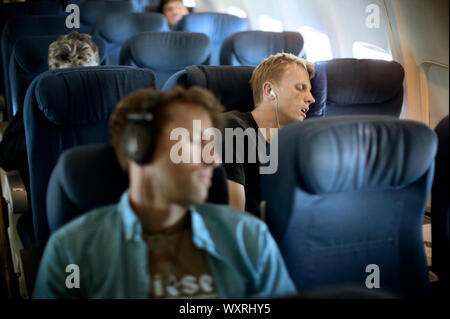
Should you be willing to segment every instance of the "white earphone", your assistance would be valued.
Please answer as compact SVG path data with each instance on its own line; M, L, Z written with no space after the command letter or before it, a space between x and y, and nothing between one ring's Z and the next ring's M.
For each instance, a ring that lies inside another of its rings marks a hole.
M276 105L274 105L275 111L276 120L278 128L279 130L280 128L280 126L278 116L278 101L277 96L272 89L271 89L269 93L271 95L275 98L276 102Z

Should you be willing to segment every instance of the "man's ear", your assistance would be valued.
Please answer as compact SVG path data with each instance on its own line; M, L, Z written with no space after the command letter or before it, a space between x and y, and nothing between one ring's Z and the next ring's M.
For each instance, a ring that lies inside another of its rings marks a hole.
M267 81L263 83L263 88L262 86L263 92L263 96L272 100L274 99L274 96L269 92L271 92L273 88L273 84L271 82Z

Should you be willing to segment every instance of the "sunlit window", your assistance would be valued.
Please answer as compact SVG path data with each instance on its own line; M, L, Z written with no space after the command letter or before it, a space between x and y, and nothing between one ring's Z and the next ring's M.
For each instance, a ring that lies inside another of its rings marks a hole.
M329 60L333 58L331 46L329 39L327 35L313 28L305 26L303 26L298 29L302 35L304 39L304 49L306 53L307 59L312 62Z
M242 9L238 7L234 6L229 6L227 9L227 13L233 15L237 16L241 18L245 18L247 17L247 13Z
M196 7L196 0L183 0L184 5L187 7Z
M259 25L259 29L263 31L283 32L283 27L281 21L272 18L266 15L260 15L258 19Z
M353 57L359 59L377 59L381 60L392 61L393 59L392 54L388 52L382 48L372 44L358 41L353 44Z

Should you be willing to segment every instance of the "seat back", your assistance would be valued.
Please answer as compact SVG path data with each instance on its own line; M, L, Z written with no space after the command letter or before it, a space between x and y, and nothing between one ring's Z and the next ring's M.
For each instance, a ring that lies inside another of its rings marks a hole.
M377 275L372 267L377 266L380 289L399 296L416 298L429 297L428 270L422 234L422 226L427 198L430 193L434 170L434 158L437 146L437 136L426 126L418 122L400 120L386 116L350 116L315 119L288 125L279 132L278 154L283 160L274 174L261 175L262 198L266 201L266 221L280 248L290 274L299 292L340 285L366 288L366 280L372 283L377 281L369 277L370 273Z
M250 111L254 109L253 97L249 81L255 67L247 66L191 66L182 71L177 73L167 81L163 88L165 90L169 90L178 85L185 87L200 86L209 90L215 94L227 111L233 110Z
M71 220L92 209L118 202L122 193L128 188L128 178L119 165L112 146L108 144L97 144L77 147L64 152L59 159L50 179L47 194L47 214L50 232L52 233ZM228 204L228 193L224 169L220 167L214 171L212 185L209 192L208 201L219 204Z
M326 116L345 115L387 115L399 117L403 102L403 91L404 69L400 64L394 61L388 62L388 61L364 59L335 59L327 62L327 82L328 87Z
M179 32L143 32L132 37L123 44L120 56L120 64L140 67L150 69L154 71L156 76L156 87L161 88L170 76L188 66L195 65L207 64L210 56L210 42L207 36L199 33Z
M156 13L110 13L112 14L107 14L100 18L95 27L93 32L107 42L108 61L108 65L119 65L119 54L123 43L131 37L141 32L150 31L167 31L169 30L166 18L162 14Z
M36 244L39 249L43 249L49 234L46 213L45 201L47 187L51 172L55 165L60 154L66 149L80 145L98 143L104 143L109 141L109 118L117 102L122 98L136 89L154 86L154 75L152 71L119 66L115 67L100 66L96 67L84 67L63 69L47 71L35 78L29 87L26 95L24 107L24 120L29 171L30 175L31 201Z
M282 52L291 53L299 57L303 49L304 43L302 35L297 32L275 32L253 31L245 31L232 34L224 40L220 53L220 65L248 65L257 66L263 61L271 55Z
M62 8L60 3L56 1L41 1L37 2L20 2L6 3L0 2L0 36L1 36L3 28L6 22L10 19L15 17L31 15L55 15L62 14ZM1 92L5 92L4 86L4 82L3 76L0 76L0 88ZM2 60L0 60L0 74L4 74L3 73L4 68L8 68L8 66L3 66Z
M184 16L175 27L175 30L190 32L204 33L211 39L211 56L210 65L219 65L220 63L219 59L221 46L225 38L234 33L248 30L248 21L246 18L242 18L232 15L220 13L195 13Z
M21 16L38 15L54 15L63 14L61 3L58 1L41 1L37 2L22 2L0 3L0 33L6 21L12 18Z
M133 12L133 5L130 1L106 0L97 0L93 1L84 1L79 4L80 12L80 26L79 33L92 33L98 20L105 15L111 13L122 13Z
M3 29L1 41L2 53L3 72L5 88L6 116L8 120L11 120L13 115L10 87L9 72L9 63L15 42L25 37L31 36L54 35L59 35L71 32L71 30L66 27L64 16L50 15L38 15L34 16L26 16L13 18L8 21Z
M433 184L432 192L431 213L432 235L432 266L433 272L437 274L441 283L442 291L447 291L450 287L450 247L449 243L450 239L449 230L450 226L449 207L448 155L449 147L449 116L447 115L437 126L435 130L438 136L439 142L438 151L436 157L436 171Z
M22 108L28 86L37 75L47 70L48 70L48 46L60 36L54 35L50 36L26 37L16 41L9 64L9 70L11 97L12 109L13 115L17 112L19 108ZM100 64L105 60L106 44L102 39L96 36L93 36L93 40L98 47L99 50Z
M163 90L169 90L178 85L185 87L200 86L212 91L225 107L226 111L237 110L242 112L253 111L254 105L252 90L249 82L255 67L251 66L191 66L173 75L165 84ZM312 89L312 93L316 100L316 103L312 104L308 113L308 118L314 117L323 116L326 104L326 63L316 63L315 67L316 71L316 75L311 81Z
M142 12L145 12L148 7L151 6L159 7L159 0L129 0L132 2L133 6L133 11L138 13Z

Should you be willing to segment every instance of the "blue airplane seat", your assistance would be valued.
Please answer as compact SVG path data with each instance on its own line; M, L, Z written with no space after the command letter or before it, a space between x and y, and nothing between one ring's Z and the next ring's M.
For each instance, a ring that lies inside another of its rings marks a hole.
M366 288L366 283L375 284L373 265L378 266L379 290L399 297L428 298L430 292L429 287L428 270L422 233L424 213L433 178L437 138L433 131L422 123L397 119L389 116L346 116L314 119L288 125L278 133L278 156L281 160L274 174L261 174L262 197L266 202L266 222L280 248L290 274L299 293L342 285Z
M301 34L297 32L276 32L254 31L245 31L232 34L224 40L220 54L220 65L248 65L257 66L267 58L272 55L283 52L300 56L302 52L304 44L304 40Z
M105 40L107 44L108 60L108 65L119 65L119 56L121 48L124 42L133 36L141 32L150 31L168 31L169 29L165 16L158 13L111 13L100 18L93 32L95 34Z
M77 31L81 33L91 33L95 27L95 25L100 18L109 13L120 13L133 12L133 4L129 1L107 0L96 0L94 1L84 1L79 3L80 15L80 27Z
M254 110L253 94L249 82L255 67L251 66L191 66L173 75L164 85L163 90L168 90L178 85L185 87L200 86L212 91L225 107L226 111L237 110L245 112ZM311 81L312 89L312 93L316 100L316 103L312 104L306 118L324 116L326 105L326 92L327 88L326 81L326 62L315 63L316 75Z
M31 15L56 15L64 13L60 3L56 1L40 1L39 3L33 2L20 2L6 3L0 2L0 36L1 36L3 28L6 22L10 19L15 17ZM2 60L0 58L0 91L4 96L6 91L4 82L3 73L5 68L8 68L8 66L3 66Z
M9 69L11 91L12 111L14 116L17 111L23 107L26 92L31 81L39 74L48 70L48 46L60 36L57 35L48 36L26 37L16 41L10 60ZM104 62L106 54L106 43L98 36L91 37L98 47L100 60L101 65Z
M450 285L449 277L450 273L450 239L449 230L450 226L449 205L448 155L449 147L449 115L442 119L435 129L438 136L439 142L438 151L436 157L436 172L434 178L432 191L431 212L432 240L432 270L439 277L439 281L443 290L448 292Z
M47 194L47 216L51 233L70 221L86 212L98 207L117 203L121 195L128 187L128 177L119 166L113 147L109 144L97 144L77 147L64 152L59 159L50 179ZM208 201L218 204L228 204L228 191L223 167L217 167L214 172L212 184L209 193Z
M25 98L24 111L24 121L30 180L31 205L36 243L37 248L42 250L49 236L49 232L46 212L46 191L51 172L56 164L59 156L64 150L79 145L109 142L109 118L118 101L128 94L140 88L154 87L155 79L154 74L151 70L139 69L121 66L97 66L88 67L71 68L47 71L36 77L30 85Z
M348 115L386 115L393 116L398 118L402 109L403 99L403 92L404 70L401 64L394 61L389 61L365 59L334 59L327 62L327 84L328 88L327 99L327 107L325 116Z
M208 64L211 50L209 38L205 34L185 32L177 32L146 32L140 33L132 37L123 44L120 54L120 64L150 69L155 72L156 78L156 87L161 88L170 76L179 71L189 66L194 65Z
M159 0L129 0L132 2L133 6L133 11L138 13L142 12L146 12L146 9L150 6L158 6L159 8Z
M69 33L73 30L66 28L65 17L56 15L37 15L35 16L25 16L13 18L6 23L2 33L1 41L3 73L5 89L5 94L6 114L7 120L11 120L13 116L12 107L11 92L9 74L9 63L15 42L24 37L31 36L54 35L59 35Z
M219 57L222 44L225 38L234 33L241 31L246 31L249 27L247 18L240 18L236 16L222 13L193 13L183 17L181 21L178 22L174 29L180 31L205 33L210 38L211 42L211 52L212 50L210 65L220 65Z

